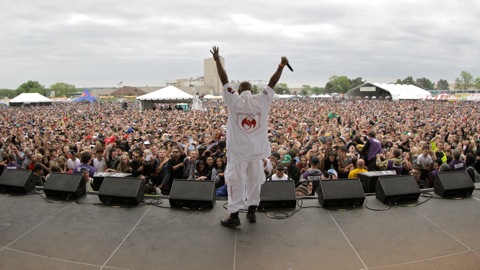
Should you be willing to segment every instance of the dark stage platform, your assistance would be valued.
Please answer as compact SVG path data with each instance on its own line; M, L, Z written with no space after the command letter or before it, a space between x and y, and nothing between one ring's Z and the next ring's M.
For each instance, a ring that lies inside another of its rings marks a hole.
M99 201L97 196L90 194L79 204L75 202L49 203L38 195L13 196L0 194L0 269L219 269L255 270L260 269L344 269L348 270L369 269L396 270L417 269L480 270L480 194L477 189L470 198L459 200L434 198L421 205L413 207L394 207L385 211L373 211L363 207L346 211L321 209L317 200L306 199L299 202L304 207L287 219L273 219L259 212L256 224L249 224L245 218L245 214L241 214L242 225L236 229L222 227L218 221L227 212L223 207L225 201L218 201L212 210L199 211L171 209L167 199L162 200L162 208L152 205L145 205L128 208L120 208L97 205ZM367 207L385 210L386 206L370 195L366 202ZM275 213L276 217L283 217L282 213ZM427 199L421 196L419 202Z

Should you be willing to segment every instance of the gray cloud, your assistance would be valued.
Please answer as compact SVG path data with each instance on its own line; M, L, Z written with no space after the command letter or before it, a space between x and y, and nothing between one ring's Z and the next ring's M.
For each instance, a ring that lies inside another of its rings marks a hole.
M434 81L445 79L452 83L463 69L480 78L480 68L478 64L480 43L475 35L480 7L478 1L435 1L431 0L417 1L362 1L345 0L328 3L317 1L197 1L78 1L73 4L49 0L38 1L25 1L0 4L0 14L2 18L0 53L0 88L15 88L27 80L36 80L47 86L57 82L73 83L77 86L114 86L121 80L126 85L165 85L165 80L201 76L203 72L203 59L210 56L209 49L214 45L220 46L221 52L225 57L229 78L237 80L268 80L281 56L287 55L295 69L294 73L284 74L282 81L295 88L307 83L313 86L323 86L331 75L344 75L363 78L373 82L391 82L407 76L426 77Z

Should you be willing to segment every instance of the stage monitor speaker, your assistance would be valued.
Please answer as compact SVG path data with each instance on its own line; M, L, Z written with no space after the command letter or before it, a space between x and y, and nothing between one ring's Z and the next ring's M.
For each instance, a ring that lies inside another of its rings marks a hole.
M396 175L396 172L393 170L389 170L387 171L375 171L359 173L358 176L362 185L365 194L366 193L375 193L375 189L378 178L379 177L381 176Z
M92 189L95 191L99 191L100 188L102 184L105 177L106 176L94 176L93 179Z
M268 209L292 209L296 208L295 184L294 181L267 181L261 186L260 202L257 208L263 210Z
M170 206L174 208L178 208L180 207L184 208L199 209L213 209L216 201L215 192L215 182L208 180L199 181L195 180L178 179L174 179L170 192L169 198Z
M120 177L105 177L101 186L98 193L98 196L101 202L106 205L137 205L144 201L144 191L145 181L138 178L130 177L118 178Z
M388 205L400 203L410 202L417 201L420 195L420 189L413 176L406 175L404 176L389 176L379 177L376 186L376 198L383 203Z
M340 179L336 180L321 180L318 189L318 200L321 206L325 208L335 208L346 207L350 208L362 206L365 200L365 197L362 186L359 179Z
M34 176L32 171L28 170L4 170L0 177L0 192L5 193L25 193L25 194L29 193L35 189L35 181Z
M467 197L472 194L475 187L470 176L467 172L457 171L451 172L439 172L434 180L434 193L442 197Z
M58 198L60 199L73 200L86 196L86 185L85 181L82 177L82 174L68 174L64 173L52 172L47 180L44 185L44 192L47 197Z

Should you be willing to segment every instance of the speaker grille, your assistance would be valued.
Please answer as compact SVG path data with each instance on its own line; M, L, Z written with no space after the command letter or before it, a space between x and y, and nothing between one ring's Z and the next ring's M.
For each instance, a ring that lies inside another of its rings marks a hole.
M386 204L394 204L398 203L407 202L417 201L420 195L420 190L417 183L413 176L389 176L385 177L379 177L376 187L376 198L380 201Z
M215 192L215 182L207 180L208 181L202 181L179 179L175 179L173 182L169 197L169 200L171 207L182 207L196 209L212 209L214 206L216 201Z
M361 183L358 179L353 180L351 179L339 179L337 180L322 180L319 185L318 196L319 203L324 207L355 207L363 205L365 197Z
M103 204L112 205L118 204L121 205L137 205L144 200L144 191L145 181L137 178L129 177L122 178L114 177L105 177L99 191L98 195L100 200Z
M82 174L74 174L58 173L54 172L50 174L50 175L44 186L44 191L46 196L49 197L62 198L72 200L82 197L86 195L86 183L82 178Z
M296 208L295 185L293 181L266 181L261 188L260 198L259 209L267 209L271 208L276 209L287 208Z
M25 193L29 193L35 189L35 181L33 176L33 172L28 170L4 170L0 177L0 192Z
M442 172L438 173L434 181L434 192L438 195L442 197L466 197L472 194L475 187L470 176L467 172L460 172Z

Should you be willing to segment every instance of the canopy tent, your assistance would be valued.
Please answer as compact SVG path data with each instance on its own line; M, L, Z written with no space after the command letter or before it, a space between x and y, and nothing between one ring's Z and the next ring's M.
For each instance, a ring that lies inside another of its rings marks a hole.
M275 94L274 97L274 99L282 99L297 98L301 97L300 95L284 94Z
M454 96L455 95L451 95L447 93L442 93L442 94L434 96L429 96L425 97L425 100L433 100L437 101L452 100L456 100L460 99Z
M480 101L480 93L474 93L472 94L468 96L467 96L466 100L469 101Z
M360 97L362 98L375 96L377 99L390 98L393 100L422 100L431 95L431 93L423 89L413 85L401 84L394 84L372 83L367 82L348 91L346 94L347 97Z
M216 96L209 94L206 95L202 98L207 99L211 99L216 100L223 99L223 96Z
M9 106L34 105L48 105L52 104L52 100L38 93L23 93L10 100L9 102Z
M331 96L327 94L321 94L319 95L313 95L309 97L311 98L331 98Z
M177 103L192 102L193 96L173 86L168 86L166 87L147 94L138 97L135 99L140 100L140 106L141 110L152 109L155 107L155 103Z
M89 90L87 89L85 89L81 96L75 99L74 98L74 102L88 102L92 103L97 101L97 98L93 96Z

